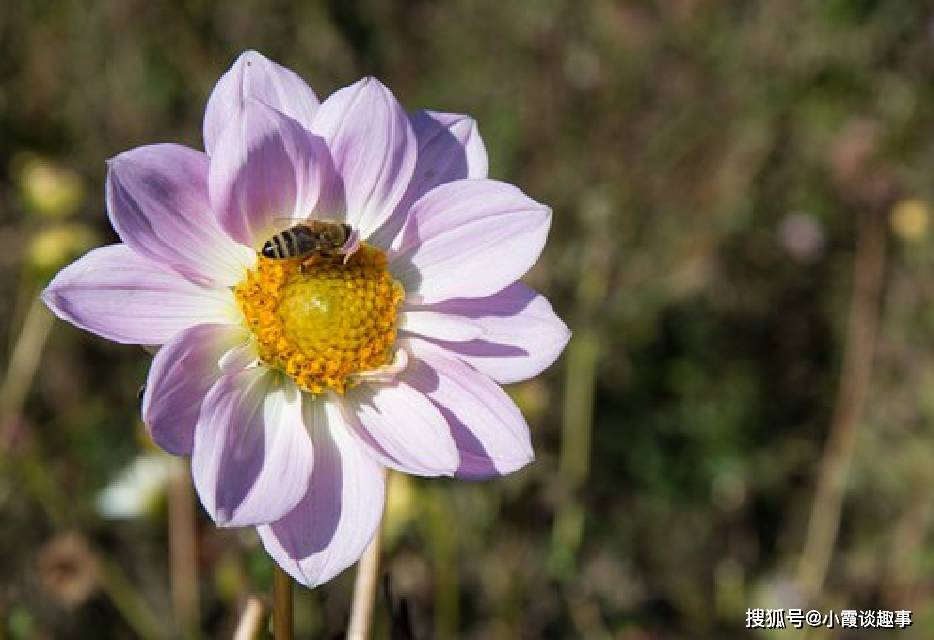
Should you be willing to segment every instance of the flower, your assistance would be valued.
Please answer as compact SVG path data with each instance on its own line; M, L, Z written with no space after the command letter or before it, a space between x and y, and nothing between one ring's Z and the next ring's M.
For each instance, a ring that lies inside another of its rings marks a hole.
M18 178L21 196L28 212L45 218L66 218L74 214L84 200L85 194L85 187L79 174L65 166L58 165L50 159L29 153L14 155L14 166L19 165Z
M104 517L114 519L129 519L141 517L152 511L154 507L159 505L172 479L181 473L181 465L179 460L158 452L138 456L109 484L98 495L96 501L97 511Z
M533 458L528 425L499 385L535 376L557 359L570 335L545 298L517 281L539 258L550 224L551 211L511 185L488 179L486 151L472 118L423 110L409 115L380 81L367 77L321 101L297 75L250 50L219 80L207 103L203 130L206 153L175 144L143 145L109 161L106 194L108 216L123 243L96 249L61 271L41 295L55 314L76 326L121 343L157 345L142 404L143 418L155 442L171 454L190 455L195 487L206 512L221 526L256 526L267 551L301 584L318 586L355 562L374 534L383 510L385 467L412 474L477 479L514 472ZM259 255L264 243L286 227L306 219L348 224L352 235L341 251L289 260Z

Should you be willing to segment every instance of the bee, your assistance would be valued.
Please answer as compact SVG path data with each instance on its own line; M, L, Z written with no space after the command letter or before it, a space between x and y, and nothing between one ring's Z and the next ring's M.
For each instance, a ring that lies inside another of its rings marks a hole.
M336 256L351 238L352 228L348 224L316 220L308 220L292 226L275 234L265 242L261 250L261 255L270 259L301 259L305 264L320 256Z

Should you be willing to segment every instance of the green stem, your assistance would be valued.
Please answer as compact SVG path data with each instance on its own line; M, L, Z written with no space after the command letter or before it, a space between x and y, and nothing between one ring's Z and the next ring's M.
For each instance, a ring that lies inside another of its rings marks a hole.
M433 560L435 579L435 633L437 637L448 638L457 637L459 622L459 588L457 558L457 528L449 525L456 517L446 506L443 492L451 489L437 486L431 486L428 503L430 543Z
M197 640L200 636L200 624L197 559L197 530L194 494L188 471L180 466L174 472L169 484L168 493L169 516L168 521L171 591L174 612L183 637L189 640Z
M273 627L275 640L293 640L292 578L276 564L274 570L273 601Z
M123 617L140 637L145 640L165 638L168 634L140 594L133 586L129 579L118 564L109 558L101 555L99 561L101 586L103 590Z
M564 577L574 574L585 523L585 507L582 501L582 495L589 474L593 423L593 401L599 362L602 331L598 320L599 311L609 292L612 250L609 244L610 233L606 232L593 237L589 245L593 248L581 258L581 271L576 294L576 305L580 314L576 322L575 335L566 350L566 368L561 448L559 470L561 493L553 525L549 569L553 576ZM605 221L594 220L593 228L606 231Z
M799 562L797 582L805 604L813 604L823 587L836 542L851 460L855 449L858 426L862 418L870 383L877 335L886 259L886 220L882 216L866 214L859 217L857 247L854 259L853 292L850 305L848 327L836 403L823 456L818 469L818 475L804 547Z

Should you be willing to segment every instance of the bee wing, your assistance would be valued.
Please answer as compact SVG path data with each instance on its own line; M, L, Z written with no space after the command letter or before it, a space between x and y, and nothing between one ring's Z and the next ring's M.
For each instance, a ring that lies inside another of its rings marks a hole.
M285 224L292 225L302 223L307 223L313 221L335 224L346 224L344 218L340 215L311 217L309 214L305 216L283 217L275 217L270 219L277 224Z
M298 224L306 222L308 218L290 217L276 217L271 219L274 228L277 232L282 231Z

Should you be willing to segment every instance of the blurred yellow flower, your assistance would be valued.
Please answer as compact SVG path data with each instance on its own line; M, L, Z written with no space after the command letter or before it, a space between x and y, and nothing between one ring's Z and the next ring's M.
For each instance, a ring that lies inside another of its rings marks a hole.
M35 235L30 242L27 254L27 260L33 266L41 270L54 270L59 268L99 243L97 235L89 226L78 223L62 223L42 230Z
M84 200L85 188L81 177L73 170L56 164L49 160L30 154L19 159L19 185L24 202L29 212L47 217L61 218L69 216L75 212Z
M509 395L527 418L530 423L534 424L541 420L548 405L548 386L541 379L532 379L521 383L510 385L506 390Z
M891 219L891 226L894 233L904 241L919 241L926 236L929 224L930 211L928 203L922 199L912 198L898 201L893 208Z

